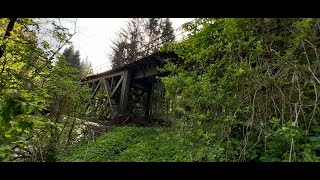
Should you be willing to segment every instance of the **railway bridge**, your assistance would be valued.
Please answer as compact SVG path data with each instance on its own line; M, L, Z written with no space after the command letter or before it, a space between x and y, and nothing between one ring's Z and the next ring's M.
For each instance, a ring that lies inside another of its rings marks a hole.
M177 55L172 52L157 52L137 60L127 65L86 77L83 81L86 84L92 89L90 99L86 104L85 113L89 114L93 117L100 116L107 116L108 118L112 118L128 114L132 114L136 117L140 117L153 116L161 113L163 107L164 87L157 77L162 77L168 74L168 72L161 72L157 69L163 66L167 58L177 58Z

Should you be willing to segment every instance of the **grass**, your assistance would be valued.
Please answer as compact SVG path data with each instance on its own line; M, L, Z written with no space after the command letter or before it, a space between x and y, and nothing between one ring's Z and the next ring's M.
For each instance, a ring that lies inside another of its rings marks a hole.
M176 127L145 127L125 126L115 128L113 131L103 134L94 141L81 143L74 147L62 151L57 154L57 160L61 162L125 162L129 161L136 162L174 162L178 161L182 162L189 161L214 161L215 156L211 156L216 152L210 150L212 146L203 144L197 139L192 142L192 140L186 141L186 139Z

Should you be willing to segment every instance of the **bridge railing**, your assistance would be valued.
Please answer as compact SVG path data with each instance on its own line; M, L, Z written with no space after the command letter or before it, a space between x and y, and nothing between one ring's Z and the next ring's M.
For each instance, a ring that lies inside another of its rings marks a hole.
M112 69L111 66L111 64L109 63L105 63L100 65L99 66L93 67L93 73L92 75L100 74L100 73L108 71Z

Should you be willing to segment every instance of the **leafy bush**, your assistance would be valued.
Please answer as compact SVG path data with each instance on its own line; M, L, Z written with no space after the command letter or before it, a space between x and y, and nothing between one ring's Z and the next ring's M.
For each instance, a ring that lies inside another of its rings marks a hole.
M182 107L188 106L192 108L189 113L185 113L184 119L188 121L199 122L204 125L200 128L193 127L187 130L191 133L195 129L200 132L210 124L215 131L217 140L224 149L226 161L288 161L319 160L316 153L319 140L310 141L310 138L318 139L319 133L310 133L319 131L319 105L320 75L319 50L320 46L319 37L320 30L319 19L304 18L300 19L278 19L258 18L240 19L227 18L215 19L203 18L184 25L184 29L189 33L187 40L169 45L165 50L173 51L179 56L180 60L171 60L164 69L171 71L170 75L161 79L165 84L168 97L182 97L182 101L177 102L177 106Z
M65 115L74 117L79 116L79 112L83 112L82 101L87 101L88 92L86 87L82 86L80 80L73 76L75 69L68 66L63 57L59 55L58 51L69 41L72 36L67 29L56 24L53 19L47 20L43 25L41 20L28 18L0 18L0 32L1 36L0 47L1 51L0 62L0 161L14 161L18 159L22 161L53 161L53 157L55 146L59 144L59 136L67 134L68 141L73 138L72 133L74 125L74 121L68 120L62 121L60 116ZM8 26L13 23L13 27L8 36L4 36ZM40 35L40 31L46 33L46 38L55 45L50 44ZM46 31L42 26L51 27ZM55 66L53 62L55 59Z

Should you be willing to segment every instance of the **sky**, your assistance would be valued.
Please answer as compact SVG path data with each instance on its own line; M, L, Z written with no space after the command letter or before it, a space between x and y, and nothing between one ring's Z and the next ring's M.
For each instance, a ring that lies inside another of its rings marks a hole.
M83 59L87 57L91 63L94 70L98 69L97 67L103 64L102 68L106 70L111 69L111 65L108 59L108 55L110 52L111 39L116 39L116 33L121 27L125 27L125 23L128 18L77 18L77 32L71 41L72 41L76 49L80 51L81 58ZM172 25L173 29L177 29L184 23L192 20L195 18L170 18Z

